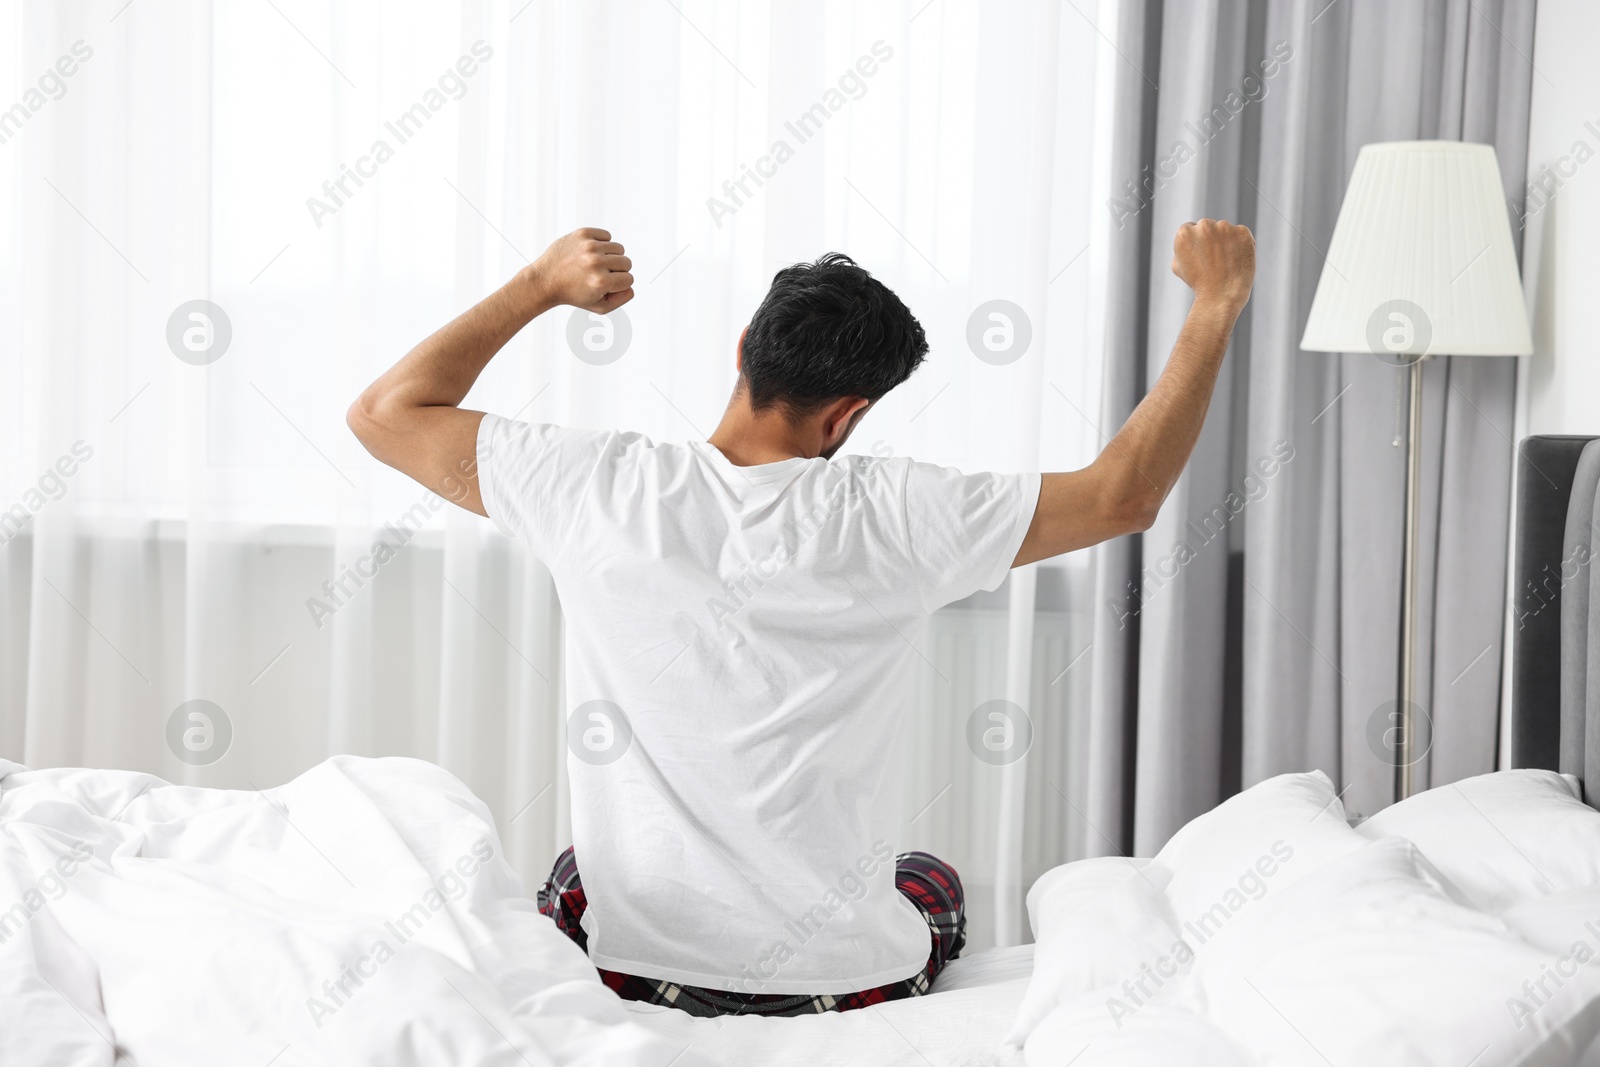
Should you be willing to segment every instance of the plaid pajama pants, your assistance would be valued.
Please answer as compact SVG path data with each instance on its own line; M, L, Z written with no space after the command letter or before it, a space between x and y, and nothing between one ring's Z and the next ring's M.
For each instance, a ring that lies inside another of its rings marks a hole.
M965 940L964 896L960 878L953 868L927 853L913 851L896 857L896 888L918 908L929 925L931 949L926 968L907 979L877 988L838 995L784 994L750 994L701 988L598 969L603 982L624 999L674 1007L696 1016L745 1015L788 1016L857 1009L883 1002L924 994L946 963L958 957ZM587 952L587 936L579 924L587 906L572 847L558 857L550 877L537 896L539 911L554 920L559 928Z

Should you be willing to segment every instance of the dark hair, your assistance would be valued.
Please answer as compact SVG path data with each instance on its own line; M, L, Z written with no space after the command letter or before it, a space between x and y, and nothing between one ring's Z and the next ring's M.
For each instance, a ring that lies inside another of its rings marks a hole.
M922 326L894 293L846 255L831 252L812 263L800 263L780 270L774 277L771 288L751 320L744 338L741 379L752 407L758 411L781 407L790 418L804 417L839 397L860 397L875 401L907 379L926 357L928 346Z

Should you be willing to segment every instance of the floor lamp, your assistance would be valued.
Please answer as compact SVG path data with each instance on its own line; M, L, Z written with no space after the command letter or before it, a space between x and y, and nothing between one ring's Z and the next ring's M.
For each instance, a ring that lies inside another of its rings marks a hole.
M1403 579L1399 633L1399 724L1393 752L1398 798L1403 799L1414 792L1413 766L1423 755L1415 751L1416 642L1421 468L1420 463L1424 361L1437 354L1464 356L1525 355L1533 351L1504 192L1494 150L1490 145L1434 141L1368 144L1359 151L1326 257L1300 348L1308 351L1368 353L1409 373Z

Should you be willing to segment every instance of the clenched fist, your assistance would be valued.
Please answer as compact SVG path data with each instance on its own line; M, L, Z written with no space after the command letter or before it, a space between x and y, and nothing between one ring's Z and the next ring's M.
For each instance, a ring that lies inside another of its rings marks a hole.
M603 315L630 301L634 294L630 260L624 253L624 245L612 241L610 232L595 228L581 228L555 241L525 270L528 280L549 304L566 304Z
M1203 219L1180 226L1174 241L1173 272L1194 291L1197 302L1204 300L1224 304L1237 313L1249 299L1255 271L1255 243L1251 231L1246 227L1219 220Z

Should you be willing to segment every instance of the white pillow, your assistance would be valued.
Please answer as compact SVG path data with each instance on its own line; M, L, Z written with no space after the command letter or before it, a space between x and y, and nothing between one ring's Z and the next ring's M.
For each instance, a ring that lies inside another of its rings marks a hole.
M1162 982L1186 970L1192 956L1175 930L1163 891L1171 874L1150 859L1092 858L1058 866L1040 877L1029 890L1027 904L1035 940L1033 976L1005 1042L1021 1048L1037 1024L1061 1004L1089 990L1139 979L1146 967L1157 974L1145 982Z
M1498 919L1457 904L1423 874L1411 843L1388 837L1336 859L1256 909L1231 930L1227 952L1200 953L1191 976L1212 1023L1248 1047L1260 1062L1359 1064L1365 1067L1480 1067L1538 1063L1569 1063L1592 1035L1600 998L1600 968L1584 968L1524 1011L1517 1005L1528 981L1538 982L1553 957L1525 941Z
M1167 894L1180 931L1197 951L1245 908L1286 889L1328 861L1363 846L1365 840L1349 828L1343 806L1325 773L1317 771L1277 776L1253 786L1194 819L1177 832L1157 854L1156 860L1174 874Z
M1064 865L1042 875L1029 892L1028 905L1037 944L1033 978L1006 1041L1019 1046L1054 1007L1089 989L1137 983L1116 997L1121 1005L1140 1004L1170 979L1187 971L1194 955L1206 948L1244 909L1300 879L1331 858L1362 847L1366 841L1349 828L1344 811L1328 777L1320 771L1279 776L1256 785L1187 823L1152 860L1096 859Z
M1580 801L1576 780L1547 770L1514 770L1487 774L1428 790L1393 805L1364 821L1356 830L1370 839L1390 835L1411 841L1472 906L1495 913L1546 894L1600 884L1600 813Z

